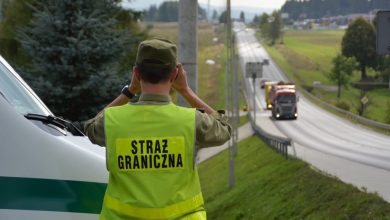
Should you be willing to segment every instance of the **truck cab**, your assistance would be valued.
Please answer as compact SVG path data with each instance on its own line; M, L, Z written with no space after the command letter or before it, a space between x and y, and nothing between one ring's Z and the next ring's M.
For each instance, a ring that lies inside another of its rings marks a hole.
M288 118L293 119L297 119L298 115L297 110L297 103L298 99L297 98L295 86L294 84L278 83L278 84L273 86L271 90L270 94L272 101L272 116L277 119Z

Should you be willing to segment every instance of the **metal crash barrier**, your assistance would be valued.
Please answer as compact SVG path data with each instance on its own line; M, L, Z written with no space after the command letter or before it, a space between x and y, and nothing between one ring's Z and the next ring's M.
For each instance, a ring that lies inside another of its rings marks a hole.
M251 125L257 135L270 146L277 152L281 154L287 159L288 157L288 146L292 144L292 142L291 138L285 138L273 135L268 133L256 124L253 118L252 114L248 114L248 116L250 120Z

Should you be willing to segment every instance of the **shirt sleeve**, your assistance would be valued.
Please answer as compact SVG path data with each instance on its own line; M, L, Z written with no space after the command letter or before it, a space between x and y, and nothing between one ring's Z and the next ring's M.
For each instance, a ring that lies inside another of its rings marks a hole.
M105 146L105 141L104 122L104 111L101 111L100 113L93 118L85 122L84 127L84 131L85 133L89 138L92 143L102 146Z
M197 145L201 148L205 147L218 146L223 144L230 139L231 135L231 130L232 130L231 126L227 123L227 116L221 111L215 112L211 114L203 113L199 111L196 111L196 141Z

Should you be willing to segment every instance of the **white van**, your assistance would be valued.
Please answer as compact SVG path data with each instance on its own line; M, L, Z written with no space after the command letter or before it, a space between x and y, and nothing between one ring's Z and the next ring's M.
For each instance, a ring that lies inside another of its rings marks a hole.
M105 149L93 144L70 124L54 116L39 98L6 61L0 55L0 219L15 220L27 219L32 220L54 219L58 220L73 219L81 220L88 219L98 219L108 179L105 160Z

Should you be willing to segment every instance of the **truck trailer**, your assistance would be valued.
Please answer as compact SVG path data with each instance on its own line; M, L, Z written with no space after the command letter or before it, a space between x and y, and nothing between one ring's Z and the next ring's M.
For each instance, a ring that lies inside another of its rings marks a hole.
M273 81L268 81L264 83L264 92L266 107L268 110L272 109L272 100L270 96L271 91L272 87L273 86L277 84L277 82Z

